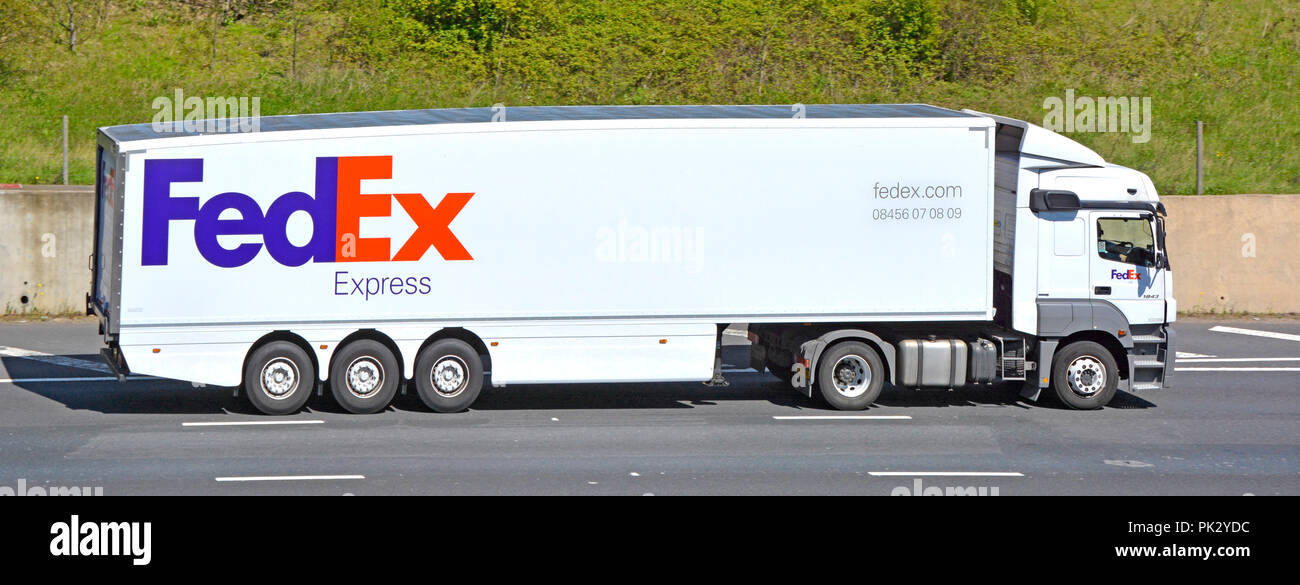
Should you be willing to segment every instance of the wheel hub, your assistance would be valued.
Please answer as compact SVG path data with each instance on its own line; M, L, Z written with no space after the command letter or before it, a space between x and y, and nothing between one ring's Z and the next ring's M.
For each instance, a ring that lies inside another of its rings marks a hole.
M358 397L364 398L372 395L379 390L383 382L383 368L378 361L369 356L364 356L352 361L347 370L347 379L349 392Z
M856 355L846 355L838 360L832 368L832 380L836 391L843 396L850 398L860 396L866 392L871 382L871 372L870 368L864 359Z
M437 361L432 368L431 379L433 387L439 394L449 397L459 394L466 386L468 366L459 358L454 356L445 356Z
M291 394L296 387L299 377L296 365L286 358L275 358L266 364L262 369L260 379L263 392L268 396L274 399L282 399Z
M1083 397L1091 397L1097 394L1106 386L1106 368L1096 357L1085 355L1077 358L1071 362L1067 370L1067 376L1068 384L1072 392Z

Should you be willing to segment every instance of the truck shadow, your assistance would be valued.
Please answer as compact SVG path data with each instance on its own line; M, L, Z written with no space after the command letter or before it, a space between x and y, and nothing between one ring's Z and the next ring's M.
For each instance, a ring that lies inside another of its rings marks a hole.
M876 404L878 406L901 407L1012 407L1024 409L1032 408L1038 405L1019 398L1018 386L1007 384L967 388L928 390L920 390L901 388L891 384L886 386Z
M504 388L486 388L471 410L483 412L514 410L575 410L688 409L705 408L732 401L763 401L779 407L812 412L836 412L818 397L808 398L769 375L751 371L728 374L729 386L715 387L696 382L672 383L567 384L516 385ZM49 365L18 358L2 357L6 377L13 379L13 386L72 409L119 414L261 415L230 387L193 387L189 382L161 379L132 379L122 382L107 379L109 374L66 368L51 374ZM881 408L996 407L1066 409L1047 394L1035 404L1022 400L1013 384L951 390L919 391L887 386L878 401L869 411ZM345 413L325 388L310 398L303 412ZM412 387L395 398L388 411L431 412L419 399ZM1108 407L1114 409L1147 409L1157 405L1127 392L1120 392ZM92 361L97 355L71 355L62 357Z
M578 384L526 385L487 389L471 409L475 411L522 410L670 409L687 409L713 406L730 401L763 401L776 406L804 411L832 413L838 412L816 396L809 398L769 376L750 373L742 377L732 378L730 387L711 387L698 383L622 384ZM1016 390L989 389L934 392L919 392L891 387L886 387L880 399L867 412L884 407L1002 407L1031 408L1035 406L1020 399ZM397 410L428 411L411 389L406 395L399 395L392 405Z
M213 387L195 387L187 382L166 379L134 378L119 383L110 372L66 365L79 362L102 363L102 358L94 354L71 354L44 357L50 358L43 361L16 357L0 357L3 368L0 378L10 379L13 386L62 405L71 410L83 410L108 414L252 414L257 413L244 399L233 395L233 388ZM64 365L51 360L63 360Z
M697 382L673 383L567 384L539 384L517 385L501 388L485 388L470 410L483 412L517 410L525 411L574 410L623 410L644 409L648 410L705 408L735 401L762 401L788 408L828 408L797 393L774 380L758 383L733 381L727 387L713 387ZM390 408L404 411L431 412L419 399L413 387L404 394L398 394ZM342 411L330 399L319 405L322 410Z

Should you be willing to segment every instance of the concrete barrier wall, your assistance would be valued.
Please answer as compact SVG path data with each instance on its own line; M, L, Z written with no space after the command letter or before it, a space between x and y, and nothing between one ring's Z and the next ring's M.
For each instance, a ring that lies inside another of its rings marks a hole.
M16 189L0 187L0 309L4 314L84 312L85 294L89 291L91 275L88 258L92 253L94 202L93 188L86 186L35 186Z
M1300 313L1300 195L1233 195L1229 196L1177 196L1161 197L1168 211L1167 230L1175 293L1181 311L1209 312Z
M1172 196L1162 198L1168 210L1168 240L1175 282L1175 295L1182 311L1257 312L1300 312L1300 195L1234 195L1230 196ZM92 252L94 200L92 187L25 187L17 189L0 188L0 307L5 314L40 312L81 312L90 286L89 256Z

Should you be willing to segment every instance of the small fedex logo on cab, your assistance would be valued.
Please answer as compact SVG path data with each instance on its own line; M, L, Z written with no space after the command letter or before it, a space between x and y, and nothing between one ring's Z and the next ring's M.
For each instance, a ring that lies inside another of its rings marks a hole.
M446 260L474 260L449 226L475 193L446 193L435 207L420 193L376 194L360 193L360 181L392 178L392 156L317 157L313 196L297 190L277 197L265 211L252 197L240 192L224 192L211 197L201 204L199 197L172 197L172 183L203 182L204 159L154 159L145 161L142 242L142 264L146 266L167 265L171 222L192 220L195 245L204 259L219 267L237 267L249 263L264 248L275 261L286 266L299 266L308 262L376 262L420 260L432 246ZM418 227L392 257L389 238L359 236L361 217L390 217L394 198ZM287 225L290 216L302 210L312 218L312 237L305 245L297 246L288 240ZM227 249L217 242L220 235L260 235L262 243L243 243ZM227 209L237 210L239 218L220 218Z
M1125 271L1118 271L1113 269L1110 271L1112 280L1140 280L1141 276L1135 269L1129 269Z

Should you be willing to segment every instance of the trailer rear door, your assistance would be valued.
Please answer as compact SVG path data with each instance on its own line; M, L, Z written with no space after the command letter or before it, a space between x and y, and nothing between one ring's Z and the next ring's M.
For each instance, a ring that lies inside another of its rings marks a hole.
M121 219L120 182L121 176L115 150L101 143L97 150L96 209L94 250L92 260L92 309L101 317L106 334L116 330L116 323L113 319L116 283L120 276Z

